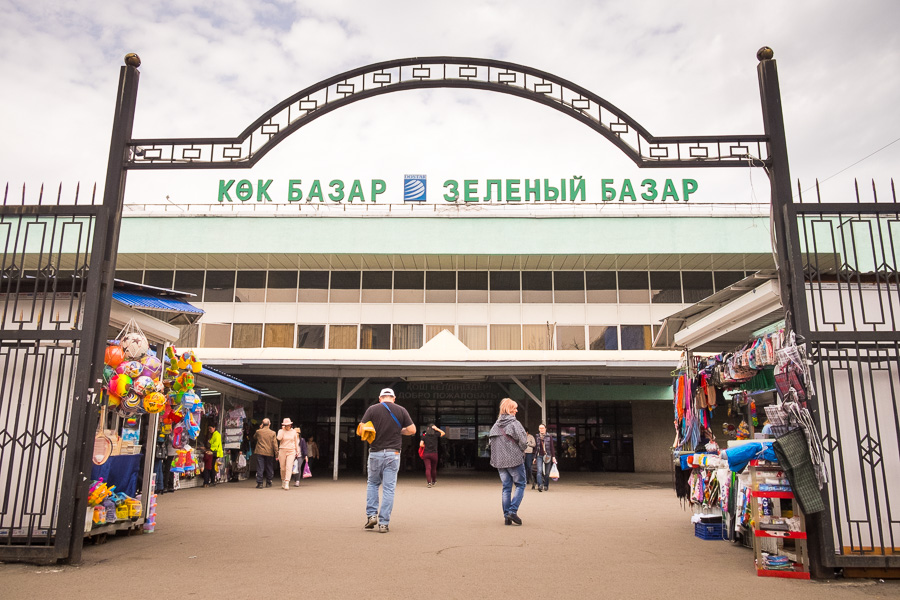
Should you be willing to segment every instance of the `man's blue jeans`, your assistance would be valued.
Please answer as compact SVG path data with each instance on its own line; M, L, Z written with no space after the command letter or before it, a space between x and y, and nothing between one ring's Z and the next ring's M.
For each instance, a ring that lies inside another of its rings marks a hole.
M498 469L499 474L502 484L502 504L504 516L512 514L517 514L519 507L524 496L526 481L526 473L524 463L515 467ZM515 485L515 491L511 490Z
M392 450L382 450L384 451L369 452L368 463L367 497L366 512L367 516L378 515L379 525L389 525L393 504L396 485L400 462L400 453ZM379 487L383 488L379 510Z

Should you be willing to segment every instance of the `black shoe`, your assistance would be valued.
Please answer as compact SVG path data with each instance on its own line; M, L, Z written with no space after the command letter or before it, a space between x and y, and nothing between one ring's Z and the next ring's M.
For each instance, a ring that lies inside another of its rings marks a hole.
M522 525L522 520L515 513L511 513L507 518L507 520L512 522L513 524L518 525Z
M544 489L544 491L549 491L549 487L546 486L542 489Z
M267 488L272 486L272 482L270 481L266 481L265 487Z
M543 488L542 487L538 487L537 490L537 491L542 492L543 490Z
M512 522L509 516L506 516L505 519L505 523L503 523L507 526L511 525Z
M533 490L536 488L536 484L532 484L531 487L532 491Z
M257 483L256 488L257 489L262 489L264 487L263 484L264 483Z

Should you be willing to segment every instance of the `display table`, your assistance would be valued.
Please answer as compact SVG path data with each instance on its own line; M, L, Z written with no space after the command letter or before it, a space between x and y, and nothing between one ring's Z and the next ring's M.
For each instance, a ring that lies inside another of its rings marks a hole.
M140 479L140 470L143 454L125 455L110 456L103 465L94 465L91 471L91 480L97 480L102 479L109 486L116 485L115 492L120 492L131 497L136 497L138 483Z

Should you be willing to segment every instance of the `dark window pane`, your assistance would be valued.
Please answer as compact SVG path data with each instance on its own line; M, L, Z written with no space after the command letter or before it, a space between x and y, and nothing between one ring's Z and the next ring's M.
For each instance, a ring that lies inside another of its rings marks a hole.
M522 290L543 291L552 291L552 273L548 271L522 271Z
M394 289L407 290L424 290L424 271L396 271L394 274Z
M590 350L618 350L618 331L616 326L589 326L590 346Z
M644 271L620 271L618 274L619 290L644 290L648 289L648 273Z
M456 290L456 272L452 271L428 271L426 274L426 288L429 290Z
M712 273L707 271L685 271L682 273L685 302L690 303L697 302L713 294L713 282Z
M389 350L391 346L391 325L387 324L376 324L370 325L364 324L360 326L360 340L359 349L382 349Z
M519 276L519 271L495 271L490 273L490 289L493 291L519 291L520 287Z
M485 271L460 271L458 274L458 288L461 290L488 290L488 273Z
M190 270L182 271L180 270L175 272L174 285L174 289L183 292L191 293L196 295L193 301L200 301L203 297L204 271L200 270Z
M652 345L651 332L651 325L621 325L621 344L622 350L640 350L651 349Z
M297 347L311 349L324 349L325 345L325 325L298 325Z
M115 274L115 278L121 280L139 284L142 283L143 271L139 270L116 270Z
M144 285L168 289L173 289L173 279L174 271L168 270L164 271L152 270L147 270L144 275Z
M232 302L234 297L235 271L207 271L206 278L204 300L206 302ZM248 347L246 346L232 346L235 347ZM261 326L260 328L260 338L261 336Z
M367 289L390 290L392 286L392 271L365 271L362 275L362 288Z
M651 302L656 303L681 303L681 281L679 271L659 271L650 273Z
M553 273L554 281L554 289L558 291L583 291L585 288L585 283L584 272L580 271L561 271Z
M268 278L268 289L296 289L298 282L298 275L297 271L269 271Z
M266 271L238 271L234 298L236 302L263 302L265 298Z
M331 274L331 289L356 290L360 289L360 271L333 271Z
M715 290L718 291L736 283L745 277L743 271L714 271L715 285Z
M300 271L299 276L299 288L304 289L328 289L329 279L329 273L326 271Z
M586 284L588 290L616 290L616 273L612 271L588 271L586 274Z

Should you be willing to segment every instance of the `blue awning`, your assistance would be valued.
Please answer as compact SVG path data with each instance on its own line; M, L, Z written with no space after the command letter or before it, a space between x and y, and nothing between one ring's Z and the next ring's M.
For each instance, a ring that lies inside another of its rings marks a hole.
M113 299L127 306L142 309L191 314L202 315L205 311L185 301L169 297L162 297L146 293L130 291L123 291L113 290Z

